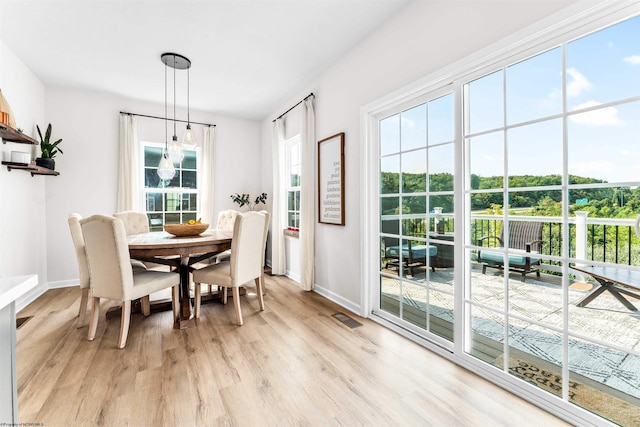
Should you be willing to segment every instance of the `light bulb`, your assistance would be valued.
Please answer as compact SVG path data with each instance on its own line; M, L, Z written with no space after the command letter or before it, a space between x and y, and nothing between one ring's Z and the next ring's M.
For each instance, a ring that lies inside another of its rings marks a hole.
M175 175L175 168L172 160L167 152L165 151L162 156L159 164L157 172L159 177L163 180L168 180L172 179Z
M183 152L181 144L179 143L176 135L174 135L171 143L168 149L168 153L172 160L174 164L178 164L179 165L182 161L184 157L184 152Z
M190 124L187 124L186 129L182 137L182 141L183 147L190 149L194 149L196 147L198 143L194 133L191 128Z

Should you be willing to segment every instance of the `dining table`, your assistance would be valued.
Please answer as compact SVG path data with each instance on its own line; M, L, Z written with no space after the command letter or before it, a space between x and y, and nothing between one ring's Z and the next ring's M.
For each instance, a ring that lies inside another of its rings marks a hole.
M166 265L176 269L180 273L179 312L174 323L174 328L183 329L195 326L193 307L190 296L190 273L194 269L193 265L231 248L233 230L210 229L198 235L181 237L175 236L165 231L158 231L128 235L128 242L129 252L132 259Z

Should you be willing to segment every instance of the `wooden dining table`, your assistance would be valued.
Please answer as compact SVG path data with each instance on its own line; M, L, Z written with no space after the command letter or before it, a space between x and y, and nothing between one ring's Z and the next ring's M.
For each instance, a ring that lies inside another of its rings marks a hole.
M174 324L175 328L182 329L195 326L195 320L190 295L190 273L193 269L193 265L231 248L233 230L210 229L197 236L181 237L174 236L164 231L128 235L129 256L133 259L167 265L176 268L180 275L180 289L179 296L180 306L179 313Z

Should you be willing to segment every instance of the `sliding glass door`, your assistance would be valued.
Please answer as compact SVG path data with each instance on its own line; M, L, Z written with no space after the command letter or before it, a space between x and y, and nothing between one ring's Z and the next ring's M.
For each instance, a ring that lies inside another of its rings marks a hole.
M379 284L377 309L380 314L449 348L453 341L454 309L454 254L454 97L450 90L433 94L418 105L398 111L381 119L379 123L379 206L380 210L379 233L380 254L379 271Z

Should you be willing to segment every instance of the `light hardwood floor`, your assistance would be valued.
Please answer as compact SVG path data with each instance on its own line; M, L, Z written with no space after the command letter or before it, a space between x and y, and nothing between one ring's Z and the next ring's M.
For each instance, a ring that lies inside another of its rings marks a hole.
M373 322L347 313L364 325L354 329L348 328L330 315L346 311L315 293L302 292L289 279L266 276L265 312L259 312L254 287L241 300L245 324L241 327L236 326L233 305L204 304L197 327L185 330L173 330L171 311L156 313L147 318L137 313L132 316L127 347L121 350L116 348L120 317L101 317L95 342L86 341L87 325L76 328L80 290L76 288L50 290L19 313L19 317L34 316L18 330L17 361L20 422L42 423L46 426L251 426L326 426L553 426L566 424L551 415Z

